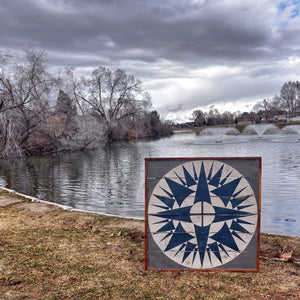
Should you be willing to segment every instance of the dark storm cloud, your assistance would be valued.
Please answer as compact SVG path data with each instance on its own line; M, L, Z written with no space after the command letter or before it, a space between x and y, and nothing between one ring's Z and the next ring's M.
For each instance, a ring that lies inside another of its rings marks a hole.
M277 0L264 0L256 2L249 0L238 1L180 0L84 0L0 0L0 48L18 50L29 45L44 49L48 52L53 67L72 66L84 71L103 65L115 68L121 67L143 80L153 96L153 103L157 102L164 112L182 110L182 106L190 108L220 101L233 101L250 96L258 98L267 94L272 97L279 88L278 84L292 74L299 75L296 62L300 52L299 15L299 5L298 1L286 2L282 4ZM292 57L293 64L285 66L285 61ZM226 66L225 71L215 69L215 66ZM265 84L257 81L264 80Z
M85 53L92 51L96 54L107 56L112 59L128 59L152 62L160 58L190 63L205 64L208 60L227 61L247 58L254 59L260 59L268 54L263 48L269 44L271 38L267 28L262 21L255 23L247 23L243 21L248 12L237 11L237 9L205 4L192 4L188 1L171 1L108 1L42 1L6 0L1 2L1 38L3 45L10 47L23 47L25 42L56 51L76 52Z

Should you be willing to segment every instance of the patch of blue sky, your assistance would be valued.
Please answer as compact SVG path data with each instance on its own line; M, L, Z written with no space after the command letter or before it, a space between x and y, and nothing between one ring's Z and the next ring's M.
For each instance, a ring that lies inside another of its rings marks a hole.
M286 8L295 6L295 7L292 12L292 15L293 17L294 15L293 11L294 12L295 11L299 12L298 13L299 16L300 2L300 0L285 0L287 1L283 1L279 3L278 8L279 12L281 12L285 10Z
M281 2L278 6L278 8L280 12L285 10L285 8L289 5L286 4L286 0L285 2Z
M300 8L296 8L292 10L290 16L290 18L294 18L298 16L299 16L299 10Z
M285 28L287 27L289 22L288 21L289 19L293 19L299 16L300 16L300 0L287 0L279 3L278 7L278 11L279 15L285 11L287 8L288 10L288 15L286 20L280 24L279 28Z

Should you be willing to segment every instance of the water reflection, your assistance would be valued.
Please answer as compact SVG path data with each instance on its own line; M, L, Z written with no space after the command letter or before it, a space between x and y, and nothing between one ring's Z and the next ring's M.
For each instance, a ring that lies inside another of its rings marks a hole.
M199 136L187 132L175 134L168 138L135 142L121 142L109 145L105 149L85 152L55 154L45 157L36 157L8 160L0 160L0 185L5 186L26 194L50 201L71 206L75 208L134 217L144 217L144 157L186 157L261 156L263 161L262 180L262 231L266 232L299 236L300 230L300 183L300 143L298 134L264 136L259 139L255 136L248 136L242 135L217 137L220 143L215 143L214 136Z

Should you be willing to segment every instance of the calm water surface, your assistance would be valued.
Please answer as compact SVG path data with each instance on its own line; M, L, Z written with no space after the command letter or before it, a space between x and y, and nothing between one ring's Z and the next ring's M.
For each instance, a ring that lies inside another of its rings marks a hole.
M236 157L255 156L262 156L262 201L261 228L263 232L300 236L300 134L279 134L259 136L229 136L218 134L211 136L197 136L190 132L176 133L171 137L155 140L132 142L119 142L108 146L104 149L86 152L64 153L43 157L35 157L9 160L0 160L0 186L4 186L35 197L85 210L134 217L144 218L144 179L145 175L144 164L145 157L219 157L232 156Z

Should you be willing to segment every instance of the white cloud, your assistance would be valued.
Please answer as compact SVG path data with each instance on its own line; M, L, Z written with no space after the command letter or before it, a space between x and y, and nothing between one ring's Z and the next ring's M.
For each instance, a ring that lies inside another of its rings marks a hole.
M0 32L2 47L9 49L19 49L30 44L46 50L49 54L51 67L56 70L65 66L76 67L78 73L87 75L95 68L101 65L113 68L121 67L142 80L144 89L151 93L153 106L161 115L170 118L187 119L192 110L200 107L204 109L212 104L221 111L228 110L250 110L254 101L259 101L266 97L272 98L279 91L282 84L289 80L299 80L300 72L300 32L299 1L260 0L222 0L218 1L200 0L163 0L117 0L111 1L51 0L2 0L0 4Z
M300 57L298 56L292 56L280 62L284 68L289 69L293 69L297 67L299 68L300 64Z

